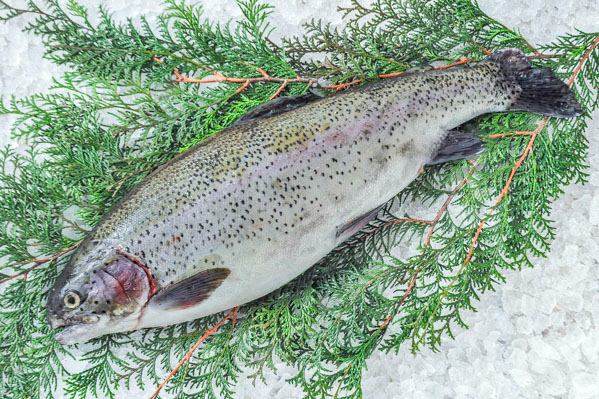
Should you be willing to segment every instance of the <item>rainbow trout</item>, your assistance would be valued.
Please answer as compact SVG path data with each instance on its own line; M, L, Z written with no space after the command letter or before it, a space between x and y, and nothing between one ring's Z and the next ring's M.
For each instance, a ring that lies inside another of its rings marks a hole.
M66 327L55 337L64 345L84 341L106 334L174 324L222 311L262 297L295 278L374 218L378 209L416 178L423 165L467 157L480 152L482 145L475 135L451 130L482 114L519 109L557 117L578 116L582 110L567 86L547 69L533 69L525 56L517 49L494 53L478 64L402 75L324 98L292 97L278 99L252 112L251 116L187 151L153 172L101 221L72 257L49 294L47 306L51 327Z

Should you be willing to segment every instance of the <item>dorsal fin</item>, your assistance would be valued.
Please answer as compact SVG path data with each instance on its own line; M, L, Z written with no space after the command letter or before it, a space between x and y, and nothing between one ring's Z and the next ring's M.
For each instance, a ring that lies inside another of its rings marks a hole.
M322 97L310 92L302 95L279 97L264 104L258 106L236 121L233 125L234 126L247 123L262 118L269 118L298 108L302 106L322 98Z

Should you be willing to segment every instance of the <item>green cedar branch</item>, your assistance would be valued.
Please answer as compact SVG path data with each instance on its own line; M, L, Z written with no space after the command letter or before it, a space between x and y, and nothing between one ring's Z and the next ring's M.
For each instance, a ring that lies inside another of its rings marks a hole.
M40 266L46 263L51 262L59 258L64 255L69 253L73 251L80 246L81 242L78 242L56 253L51 256L42 258L35 258L28 260L20 262L23 263L33 263L34 266L4 278L0 279L0 284L4 283L18 277L26 277L31 271ZM13 265L17 266L18 264Z
M189 361L195 351L203 342L220 329L220 327L230 318L233 328L237 322L237 313L239 309L239 305L230 311L213 327L205 332L189 350L186 354L177 364L157 388L150 397L150 399L154 399L158 397L159 393L185 363Z
M163 390L179 397L234 397L234 386L245 365L254 378L262 378L265 369L274 369L276 357L299 370L291 382L303 388L306 397L360 397L360 377L368 357L376 348L396 351L407 342L415 352L424 344L438 351L442 337L451 336L454 327L467 327L461 313L473 310L478 296L504 281L503 270L533 266L532 257L545 256L556 233L550 218L551 204L567 184L585 181L587 143L583 135L590 113L599 106L597 33L571 33L535 50L522 36L485 15L476 4L466 0L378 0L366 8L355 0L343 10L349 21L343 29L316 22L310 23L304 37L285 39L282 45L273 45L268 24L269 6L255 1L240 1L243 17L236 23L217 25L203 19L201 9L170 0L156 24L118 23L103 9L97 24L91 24L85 9L72 0L63 8L56 0L29 2L28 6L34 18L27 29L42 36L49 59L72 69L54 84L58 92L5 101L0 107L0 114L16 114L13 137L27 139L33 149L24 156L5 150L0 157L3 166L0 184L0 256L9 261L0 277L9 276L36 254L57 252L86 234L64 214L72 206L87 225L92 226L151 170L190 146L229 126L246 112L276 96L304 94L309 82L286 82L299 77L328 80L335 90L438 62L479 60L491 51L514 46L526 51L535 66L546 66L571 84L586 113L574 120L550 120L511 179L509 191L488 216L489 208L501 193L540 120L527 112L483 116L475 122L487 147L477 163L459 162L428 168L387 207L378 220L296 280L261 301L242 307L235 330L225 326L211 335L170 380ZM0 369L1 388L17 397L51 395L61 379L67 397L101 396L111 398L133 385L145 390L149 380L158 386L172 370L173 359L183 359L196 341L225 315L218 315L175 326L101 338L80 348L64 348L55 342L45 322L45 293L66 261L65 255L48 267L36 267L23 279L11 279L0 292ZM259 68L280 81L255 81L237 93L246 80L213 85L173 84L173 70L193 79L213 79L215 70L224 77L266 78ZM441 207L431 219L414 217L393 208L414 203ZM399 243L421 243L413 256L395 260L388 251ZM86 369L69 374L62 364L67 356L88 362ZM15 16L23 14L2 3L0 8ZM67 230L79 238L64 239ZM467 267L459 270L472 249Z

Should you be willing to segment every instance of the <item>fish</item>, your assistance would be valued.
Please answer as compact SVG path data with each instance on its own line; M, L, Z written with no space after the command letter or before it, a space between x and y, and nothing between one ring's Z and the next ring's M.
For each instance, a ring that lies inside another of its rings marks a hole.
M417 177L423 166L476 156L485 148L477 135L459 128L480 115L497 112L526 111L554 117L576 117L583 111L568 86L547 69L533 68L525 55L518 49L506 49L489 55L479 62L450 68L407 73L325 97L310 94L276 99L254 110L236 124L216 134L156 169L109 211L76 250L49 291L46 306L51 329L63 329L54 336L64 345L84 342L102 335L172 325L210 315L256 300L287 284L373 220L380 208Z

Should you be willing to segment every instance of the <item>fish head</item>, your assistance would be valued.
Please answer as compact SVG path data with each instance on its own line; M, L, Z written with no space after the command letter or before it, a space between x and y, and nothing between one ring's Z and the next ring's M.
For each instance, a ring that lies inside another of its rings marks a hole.
M87 242L71 259L49 293L47 304L48 320L51 328L65 327L55 338L64 345L85 341L102 335L134 329L143 309L153 292L152 278L142 264L118 248L102 242Z

